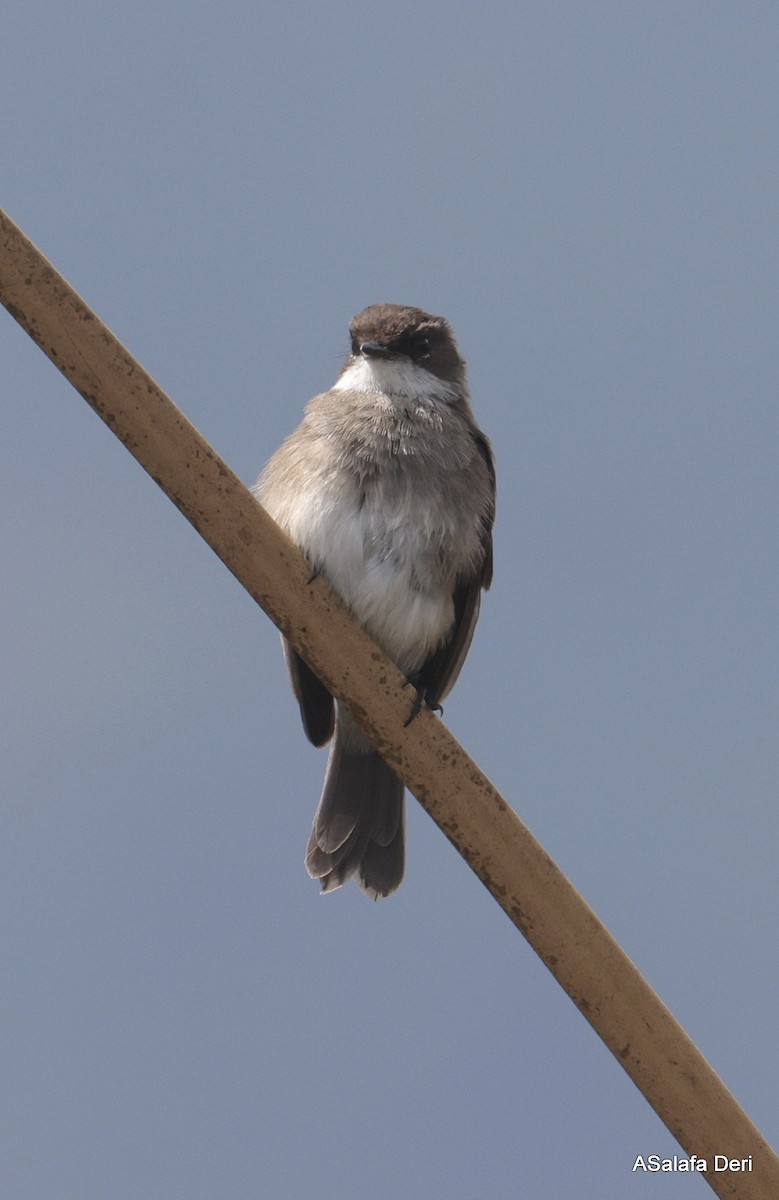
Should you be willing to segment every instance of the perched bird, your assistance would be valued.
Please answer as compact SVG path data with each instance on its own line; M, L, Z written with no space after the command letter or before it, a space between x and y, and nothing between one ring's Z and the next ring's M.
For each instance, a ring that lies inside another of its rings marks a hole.
M265 508L333 587L357 619L417 689L422 701L435 707L455 683L470 644L479 609L481 590L491 583L495 479L490 443L473 420L464 365L447 320L413 307L382 303L366 308L350 322L351 348L333 388L309 401L303 422L272 457L253 489ZM316 747L331 741L324 785L307 850L306 867L328 893L356 874L358 884L372 899L390 895L401 883L404 867L403 784L307 665L285 641L285 655L307 736Z

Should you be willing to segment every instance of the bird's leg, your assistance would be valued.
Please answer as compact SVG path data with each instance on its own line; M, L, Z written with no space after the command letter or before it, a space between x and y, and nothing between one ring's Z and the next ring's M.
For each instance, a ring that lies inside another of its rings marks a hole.
M434 696L425 685L419 685L417 681L417 676L412 675L407 678L407 682L416 689L416 695L409 715L404 724L404 728L408 727L418 715L424 705L432 711L442 715L443 709Z

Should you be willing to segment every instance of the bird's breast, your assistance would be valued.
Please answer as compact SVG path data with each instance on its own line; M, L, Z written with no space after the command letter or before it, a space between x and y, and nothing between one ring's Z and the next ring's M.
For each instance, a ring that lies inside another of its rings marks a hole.
M342 479L329 487L318 486L298 494L286 531L324 575L357 618L406 674L418 669L445 638L454 621L451 569L443 565L450 560L442 543L450 538L442 512L437 523L428 506L397 488L394 501L380 489L366 485L361 488Z

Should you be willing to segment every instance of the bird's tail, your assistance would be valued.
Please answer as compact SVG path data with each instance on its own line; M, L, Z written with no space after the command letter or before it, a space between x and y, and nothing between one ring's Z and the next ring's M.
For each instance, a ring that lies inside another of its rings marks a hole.
M345 713L339 710L322 793L306 854L306 866L310 876L321 880L323 893L338 888L356 873L358 885L373 899L389 895L400 885L404 868L404 785Z

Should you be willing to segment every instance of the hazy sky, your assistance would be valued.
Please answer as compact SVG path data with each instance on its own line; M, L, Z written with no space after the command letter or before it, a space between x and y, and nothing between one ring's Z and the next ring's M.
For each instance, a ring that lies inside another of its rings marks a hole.
M495 582L445 719L622 944L770 1140L779 1142L777 704L779 562L777 352L779 126L776 3L561 2L254 4L28 2L6 18L0 46L3 205L248 483L340 366L352 313L379 299L419 305L449 317L468 361L476 417L495 443L499 484ZM287 685L276 631L197 535L9 317L0 311L3 613L1 651L3 1144L0 1191L11 1200L345 1200L614 1199L710 1195L702 1178L631 1173L635 1156L680 1149L610 1054L418 804L409 800L407 882L393 899L372 905L353 885L322 899L301 863L326 758L307 745Z

